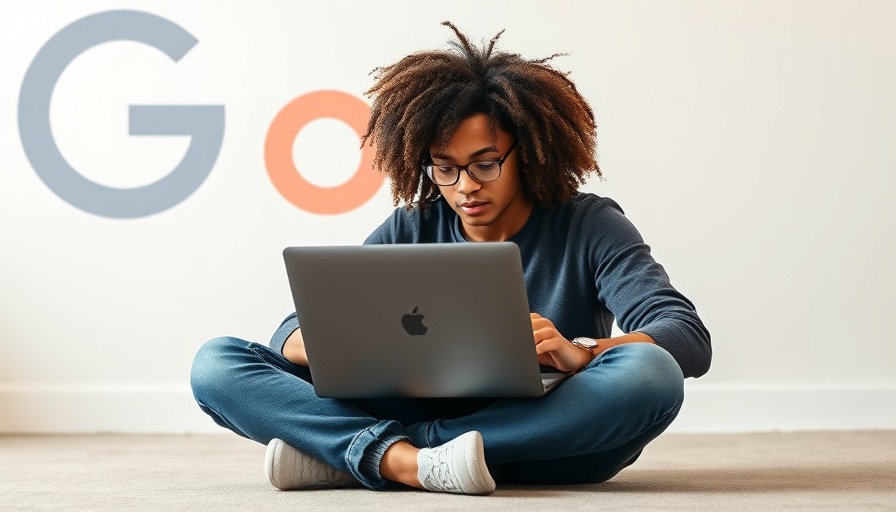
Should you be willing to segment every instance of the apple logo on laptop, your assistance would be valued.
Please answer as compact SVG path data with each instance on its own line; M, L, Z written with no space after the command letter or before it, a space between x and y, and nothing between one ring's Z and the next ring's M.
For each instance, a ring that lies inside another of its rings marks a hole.
M428 329L423 323L424 315L416 313L420 307L415 307L411 313L405 314L402 316L401 321L402 325L407 333L413 336L416 335L424 335Z

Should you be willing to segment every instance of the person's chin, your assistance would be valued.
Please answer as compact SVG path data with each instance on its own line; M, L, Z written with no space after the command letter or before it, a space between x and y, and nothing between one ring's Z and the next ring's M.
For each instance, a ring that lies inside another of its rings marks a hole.
M462 215L461 218L464 224L468 226L476 227L487 226L491 224L494 220L489 216L480 215L478 216L472 216Z
M491 221L490 216L485 213L487 212L475 212L474 214L470 214L461 207L456 207L455 211L462 220L464 224L471 226L475 226L488 225Z

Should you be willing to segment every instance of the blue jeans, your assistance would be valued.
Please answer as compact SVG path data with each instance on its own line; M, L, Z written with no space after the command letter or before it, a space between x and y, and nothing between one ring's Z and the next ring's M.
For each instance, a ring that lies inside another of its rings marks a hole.
M669 426L683 403L683 375L677 363L663 348L647 343L624 344L601 353L586 368L567 379L547 395L539 398L465 399L390 398L355 400L320 398L314 392L308 367L295 365L267 346L224 336L205 343L196 355L191 374L191 385L198 404L217 424L265 445L275 437L357 478L366 487L377 489L393 487L379 473L380 462L389 445L405 439L418 448L439 446L472 429L482 433L488 468L498 483L549 484L593 483L608 480L639 456L643 448Z

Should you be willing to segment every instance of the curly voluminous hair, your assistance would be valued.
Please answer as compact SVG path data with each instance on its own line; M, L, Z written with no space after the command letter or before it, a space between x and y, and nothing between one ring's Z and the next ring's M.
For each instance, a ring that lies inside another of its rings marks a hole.
M493 50L503 30L493 37L485 48L476 47L449 21L441 23L453 30L459 41L450 41L451 49L414 53L389 66L377 68L373 71L375 83L365 94L372 99L371 116L362 142L376 146L376 153L373 166L390 178L395 205L404 202L410 208L414 200L422 208L440 196L438 188L423 173L421 164L433 145L444 147L461 122L473 115L483 113L491 120L493 132L499 128L518 138L521 158L521 177L526 196L541 206L554 207L568 200L591 173L602 176L595 157L596 126L592 109L566 74L552 68L547 62L560 54L537 60L527 60L516 54Z

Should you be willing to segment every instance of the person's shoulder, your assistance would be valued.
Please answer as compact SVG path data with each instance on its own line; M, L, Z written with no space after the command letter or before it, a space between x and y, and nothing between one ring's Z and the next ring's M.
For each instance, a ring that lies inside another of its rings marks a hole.
M640 241L640 235L638 231L626 216L622 208L615 200L591 193L579 192L572 197L558 209L567 223L567 235L573 239L585 241L601 245L627 244L631 241Z
M586 192L578 192L558 207L558 211L565 212L573 215L591 216L600 216L624 214L624 212L618 203L613 199Z
M442 200L430 202L424 205L420 205L416 204L399 206L395 208L390 218L402 224L410 224L414 226L421 226L428 223L439 222L447 216L456 215Z
M396 207L386 221L369 236L365 243L418 243L427 238L426 234L433 231L447 219L449 214L453 214L452 210L445 212L444 201L436 201L422 206L418 205L402 206Z

